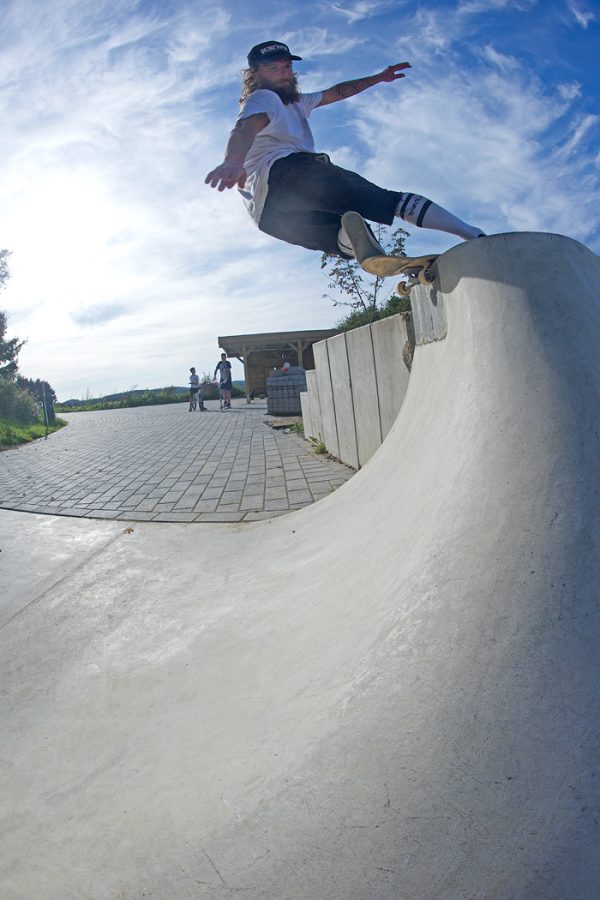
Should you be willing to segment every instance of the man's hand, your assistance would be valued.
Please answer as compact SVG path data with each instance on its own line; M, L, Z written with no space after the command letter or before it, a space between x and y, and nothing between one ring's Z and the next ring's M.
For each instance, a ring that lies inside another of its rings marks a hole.
M409 62L401 62L403 63L387 66L380 74L380 80L383 82L391 82L405 76L402 70L412 67Z
M225 161L206 176L205 183L221 191L235 187L244 188L247 178L247 173L244 166L244 162L257 134L269 124L269 117L264 113L257 113L239 120L236 124L230 135L225 154Z
M238 163L223 163L210 172L206 177L205 183L210 185L211 187L216 188L221 192L227 188L228 189L235 187L244 188L247 178L247 174L244 166Z

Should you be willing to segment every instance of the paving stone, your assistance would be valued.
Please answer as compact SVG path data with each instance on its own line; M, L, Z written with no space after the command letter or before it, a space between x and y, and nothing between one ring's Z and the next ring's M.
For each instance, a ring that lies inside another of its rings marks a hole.
M288 491L288 495L290 504L291 505L298 503L312 502L312 495L306 490L299 490L297 491Z
M229 479L225 487L226 491L233 490L243 490L246 484L245 479Z
M289 467L285 466L284 472L286 480L292 480L296 478L303 478L304 474L300 466L294 467Z
M209 483L209 487L218 487L223 488L228 482L228 476L224 475L219 475L221 476L216 476L211 479Z
M213 513L203 513L195 517L195 521L202 522L241 522L244 518L244 514L239 512L226 512L216 511Z
M207 487L202 494L202 499L207 500L211 500L213 499L218 500L221 496L223 492L222 488L216 487Z
M303 478L296 478L287 480L286 485L288 491L303 490L307 490L308 486L307 481Z
M193 485L186 490L182 496L181 501L190 498L194 500L194 501L200 498L204 493L206 489L204 486Z
M317 502L322 499L330 495L332 492L330 491L322 493L317 492L313 491L312 494L314 501Z
M203 498L196 503L194 507L194 513L213 512L217 509L218 501L217 499L205 499Z
M262 494L258 495L244 495L240 504L240 509L242 510L259 509L263 508L263 495Z
M287 497L286 498L276 499L266 499L264 505L265 510L276 510L289 509L289 503Z
M265 493L265 502L272 500L276 500L285 499L287 503L287 491L284 485L280 487L270 487L266 488Z
M232 503L241 501L243 494L243 489L237 490L226 490L221 494L220 501L223 503Z
M180 512L173 511L169 513L159 513L154 517L153 521L162 522L191 522L195 521L196 517L194 513Z
M246 484L250 485L257 484L262 485L265 481L265 473L261 474L249 474L246 480Z

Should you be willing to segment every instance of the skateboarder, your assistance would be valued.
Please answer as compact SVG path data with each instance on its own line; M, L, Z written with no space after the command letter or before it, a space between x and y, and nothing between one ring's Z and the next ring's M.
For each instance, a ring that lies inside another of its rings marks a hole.
M219 372L219 380L222 409L229 409L231 405L232 377L231 373L232 367L225 353L222 353L220 362L216 364L214 375L214 380Z
M205 182L218 190L237 187L250 214L261 231L290 243L363 262L367 258L385 254L363 219L390 225L396 216L415 226L451 233L466 240L483 234L480 228L467 224L426 198L414 193L388 190L374 185L355 173L335 166L326 154L316 152L308 120L312 110L353 96L377 84L392 82L404 77L408 62L391 65L373 75L341 83L322 91L304 94L299 91L292 63L302 58L292 55L286 43L267 41L253 47L249 54L238 118L229 138L224 161L207 175ZM350 211L360 214L342 220L342 215Z
M189 382L190 386L189 409L190 412L196 410L198 405L200 386L199 376L197 375L195 367L190 367L190 377Z

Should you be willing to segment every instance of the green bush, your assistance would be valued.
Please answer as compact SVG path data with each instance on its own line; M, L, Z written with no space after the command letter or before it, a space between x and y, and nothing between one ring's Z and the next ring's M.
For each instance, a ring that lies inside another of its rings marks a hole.
M14 382L0 378L0 419L15 421L26 425L39 421L39 407L35 400L29 392L18 387Z

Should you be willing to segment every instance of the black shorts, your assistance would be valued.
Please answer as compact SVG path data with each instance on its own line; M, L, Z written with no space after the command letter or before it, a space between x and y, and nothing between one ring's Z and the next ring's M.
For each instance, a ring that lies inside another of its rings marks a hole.
M269 176L267 197L259 225L260 230L289 243L342 256L337 240L342 214L352 209L371 221L391 226L400 197L399 193L378 187L355 173L333 165L326 154L297 152L278 160L272 165Z

